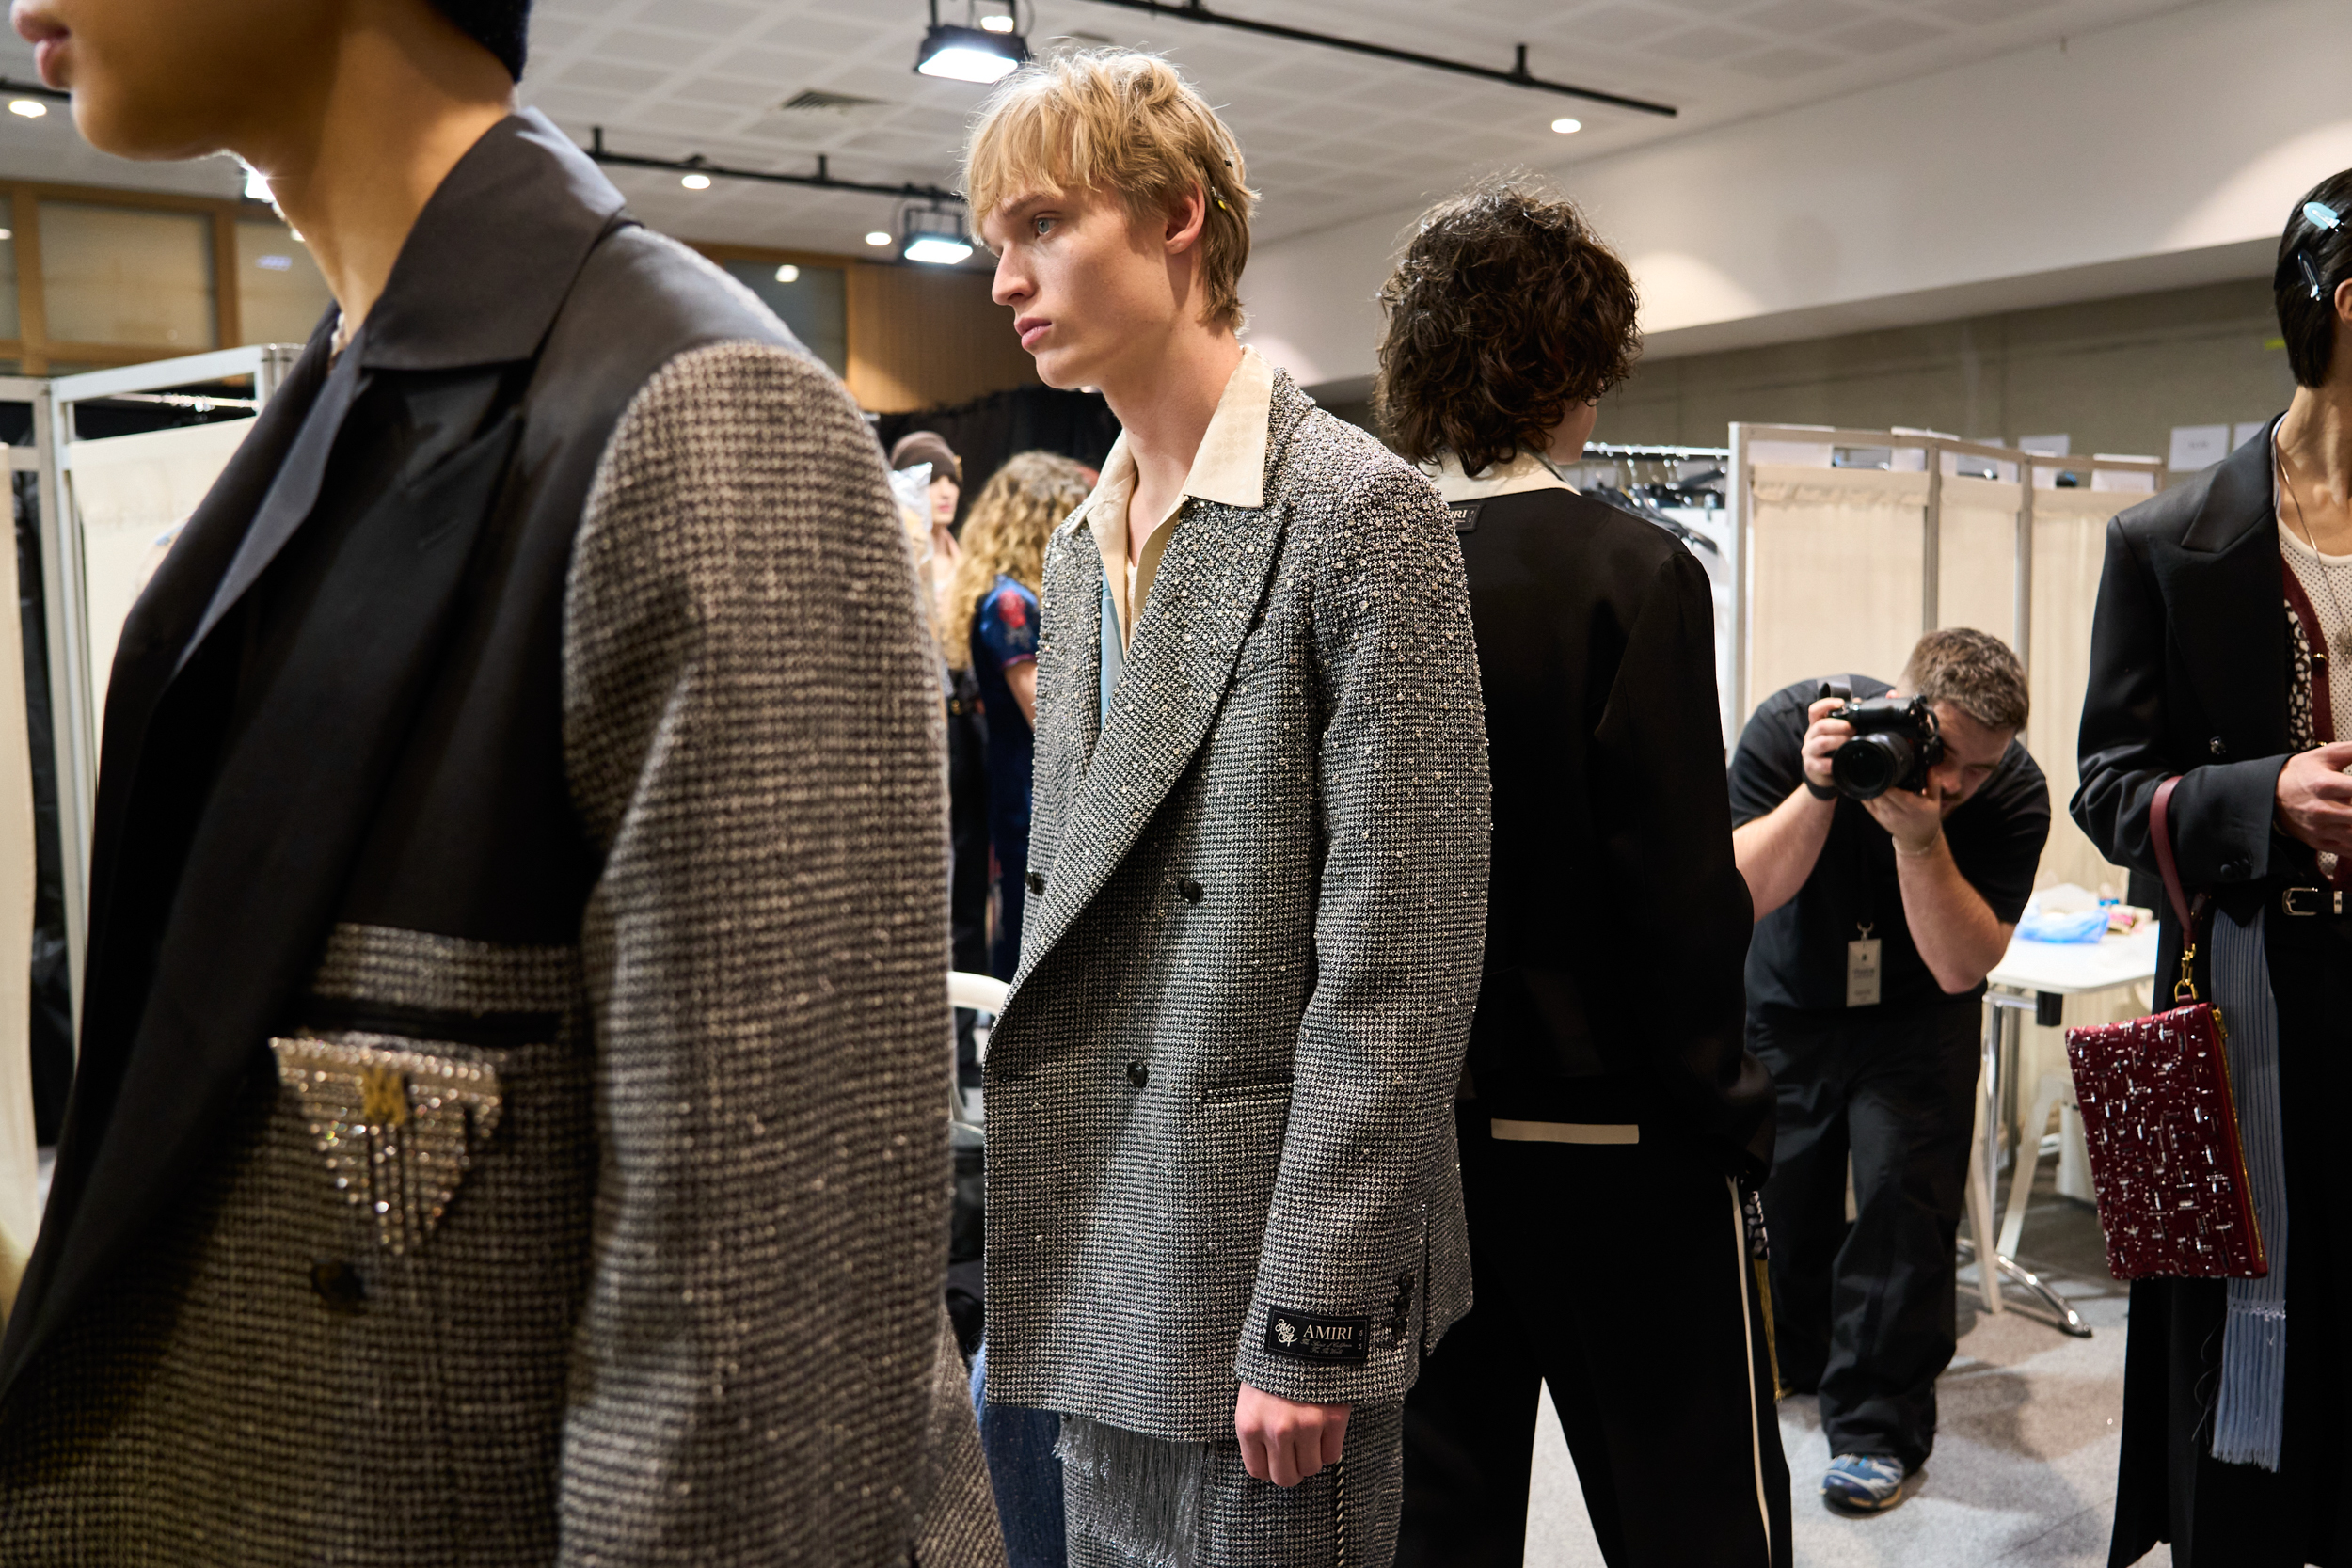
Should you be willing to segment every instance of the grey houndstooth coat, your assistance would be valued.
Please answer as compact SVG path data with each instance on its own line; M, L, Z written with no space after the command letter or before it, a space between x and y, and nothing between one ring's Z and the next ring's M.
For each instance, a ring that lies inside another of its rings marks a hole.
M543 119L525 113L486 133L431 198L363 330L331 359L325 323L131 612L109 686L81 1062L48 1214L0 1354L0 1563L222 1567L1001 1563L993 1515L944 1315L948 1035L940 699L901 533L872 438L844 390L748 294L698 257L622 219L619 194Z
M1238 1381L1301 1402L1375 1403L1402 1399L1426 1348L1469 1307L1470 1283L1451 1108L1481 971L1488 827L1482 709L1463 571L1451 516L1424 480L1276 375L1261 508L1193 500L1172 533L1134 634L1106 723L1098 721L1103 562L1081 513L1052 537L1044 573L1029 908L1022 966L988 1053L989 1397L1180 1441L1230 1437Z

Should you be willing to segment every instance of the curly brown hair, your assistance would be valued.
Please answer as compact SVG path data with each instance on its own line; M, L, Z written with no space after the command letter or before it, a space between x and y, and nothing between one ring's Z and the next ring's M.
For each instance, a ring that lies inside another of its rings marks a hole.
M1494 177L1429 210L1378 297L1389 321L1378 353L1375 409L1390 442L1410 462L1428 463L1450 451L1472 475L1526 451L1541 452L1573 404L1594 401L1629 375L1639 351L1638 293L1625 263L1592 232L1574 204L1524 174Z
M1011 456L985 483L973 504L961 539L961 553L946 594L941 638L944 655L955 669L971 668L970 630L978 605L1002 574L1037 592L1041 586L1043 553L1051 531L1083 501L1092 487L1086 469L1069 458L1035 450Z

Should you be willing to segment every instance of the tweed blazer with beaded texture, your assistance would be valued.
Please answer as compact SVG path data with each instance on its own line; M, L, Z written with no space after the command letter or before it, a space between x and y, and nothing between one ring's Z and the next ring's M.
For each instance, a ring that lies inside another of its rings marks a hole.
M429 201L366 325L335 356L324 323L129 616L108 692L81 1061L48 1214L0 1355L0 1564L519 1566L1001 1564L960 1363L943 1324L949 1059L941 710L935 663L879 451L843 388L747 293L700 257L624 219L619 195L554 126L526 111L485 134Z
M1103 565L1083 510L1052 537L1043 578L1029 901L1022 964L988 1054L989 1396L1180 1441L1228 1437L1238 1382L1297 1400L1374 1404L1402 1399L1426 1349L1469 1306L1470 1285L1451 1107L1481 969L1488 822L1482 710L1463 570L1451 517L1431 486L1366 435L1328 416L1278 372L1268 419L1263 507L1193 500L1169 537L1104 721L1099 694Z

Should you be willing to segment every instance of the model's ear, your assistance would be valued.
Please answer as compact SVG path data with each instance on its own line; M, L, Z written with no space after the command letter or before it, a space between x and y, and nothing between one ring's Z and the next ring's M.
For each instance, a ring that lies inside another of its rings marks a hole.
M1198 245L1205 225L1206 198L1201 185L1196 181L1182 196L1171 200L1167 208L1165 242L1167 252L1172 257Z

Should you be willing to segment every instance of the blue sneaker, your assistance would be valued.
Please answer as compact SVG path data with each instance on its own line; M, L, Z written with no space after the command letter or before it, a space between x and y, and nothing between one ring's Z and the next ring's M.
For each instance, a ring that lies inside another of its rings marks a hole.
M1904 1465L1897 1459L1879 1455L1839 1454L1833 1459L1823 1478L1820 1491L1825 1503L1834 1511L1851 1514L1870 1514L1892 1509L1903 1499Z

